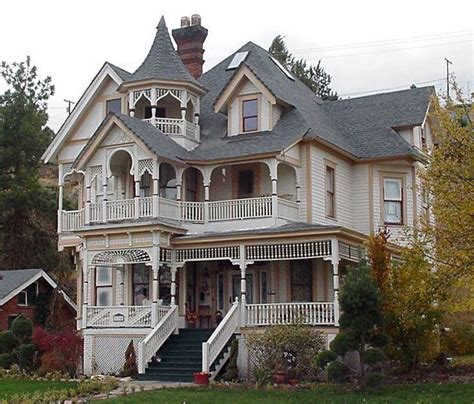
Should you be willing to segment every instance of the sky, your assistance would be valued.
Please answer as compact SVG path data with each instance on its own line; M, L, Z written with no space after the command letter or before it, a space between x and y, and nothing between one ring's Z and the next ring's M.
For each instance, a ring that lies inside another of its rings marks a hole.
M467 0L440 1L436 0L400 0L391 2L362 0L354 1L259 1L253 0L225 1L195 0L165 1L129 0L35 1L17 0L2 3L0 10L0 59L9 62L25 60L26 55L30 55L41 76L51 76L56 87L56 93L49 102L50 126L57 131L67 115L65 99L77 101L106 60L132 72L137 68L145 57L152 43L158 21L164 14L169 30L179 27L181 17L198 13L202 18L202 23L209 31L205 45L205 71L250 40L267 49L276 34L284 35L288 47L295 57L302 58L315 65L320 58L321 64L333 78L332 87L343 98L361 96L372 93L408 88L413 83L418 86L435 85L439 93L446 92L446 56L452 63L450 67L464 91L474 91L474 2ZM0 78L0 92L5 90L5 84Z

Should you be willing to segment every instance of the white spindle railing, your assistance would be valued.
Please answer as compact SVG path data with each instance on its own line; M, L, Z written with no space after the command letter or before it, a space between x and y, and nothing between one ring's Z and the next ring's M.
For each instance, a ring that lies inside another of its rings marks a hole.
M131 219L135 217L135 203L134 199L126 199L122 200L117 200L107 201L107 216L108 220L112 220Z
M334 325L334 302L311 302L307 303L281 303L259 304L246 304L246 326L265 326L279 324L290 324L297 321L301 321L305 324L312 325Z
M83 227L84 223L84 208L79 210L67 211L62 211L62 231L70 231L77 230Z
M209 202L209 221L221 221L241 219L245 219L269 217L272 216L272 197L262 197L260 198L251 198L231 200L217 201Z
M222 321L209 338L207 342L203 342L202 347L202 372L209 372L211 366L234 333L235 333L239 326L240 321L239 316L239 301L235 301Z
M183 221L196 222L204 222L204 211L205 207L204 203L200 202L180 201L179 203L181 214L179 219Z
M153 197L146 197L142 198L139 198L139 217L149 217L153 216Z
M281 218L288 220L295 221L299 220L299 210L298 203L281 198L278 198L278 217Z
M102 203L90 203L90 221L93 222L101 222L102 220Z
M142 342L139 343L138 348L138 368L140 374L145 373L146 364L156 353L170 336L178 328L178 310L177 306L171 306L168 311L164 316Z
M269 218L276 215L281 219L299 221L299 209L297 203L280 198L278 198L276 206L272 197L251 198L205 202L179 201L160 197L156 207L158 211L154 213L153 197L138 198L138 205L136 203L136 199L110 200L105 203L106 209L106 221L132 219L136 217L136 210L138 206L138 217L151 217L156 216L184 222L203 223L250 219ZM84 209L75 211L62 211L62 231L69 231L81 228L84 224ZM103 222L103 203L89 203L90 223Z
M93 328L122 327L150 327L152 318L152 306L88 306L86 315L87 321L86 325Z

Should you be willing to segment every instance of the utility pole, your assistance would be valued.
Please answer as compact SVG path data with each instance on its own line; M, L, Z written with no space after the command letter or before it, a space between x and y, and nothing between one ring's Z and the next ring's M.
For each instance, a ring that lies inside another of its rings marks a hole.
M446 65L446 69L447 91L447 100L451 99L450 98L450 94L449 77L450 73L449 72L449 65L453 63L450 61L445 57Z
M65 101L68 105L66 109L68 114L69 116L71 112L71 107L74 103L74 102L70 100L64 99L64 103Z

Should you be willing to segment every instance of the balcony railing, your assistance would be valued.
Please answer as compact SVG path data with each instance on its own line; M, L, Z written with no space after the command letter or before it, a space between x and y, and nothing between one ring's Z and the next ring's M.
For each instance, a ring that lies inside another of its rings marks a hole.
M60 231L67 232L78 230L83 228L85 224L97 224L111 221L115 221L157 217L175 220L179 222L199 224L256 219L267 219L271 218L295 221L299 221L299 209L298 204L275 196L255 198L202 202L180 201L154 196L150 197L110 201L86 204L85 209L70 211L62 211L60 215L61 221Z
M281 303L259 304L246 304L246 313L245 324L248 326L265 326L283 324L290 324L294 322L300 321L305 324L310 325L335 325L335 319L334 302L309 302L307 303Z
M192 139L197 139L197 128L195 124L187 121L185 119L165 118L148 118L143 121L149 122L164 133L170 135L180 135L185 136Z

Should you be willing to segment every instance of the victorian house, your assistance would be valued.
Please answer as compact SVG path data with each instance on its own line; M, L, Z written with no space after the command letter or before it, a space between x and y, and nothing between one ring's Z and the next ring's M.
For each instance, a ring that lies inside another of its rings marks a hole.
M348 269L364 256L364 242L369 234L383 226L390 227L393 242L404 243L404 233L428 207L419 191L416 169L422 160L421 148L433 144L427 115L433 88L426 87L337 101L322 101L259 45L249 42L203 74L203 44L208 33L197 14L181 20L181 27L172 31L176 49L162 17L150 50L143 62L132 74L108 62L99 70L42 158L59 166L59 201L58 220L59 248L74 254L78 277L78 326L84 338L84 370L86 374L119 372L124 364L124 352L132 339L136 350L141 378L189 381L196 370L210 371L214 378L226 362L230 340L239 339L239 368L244 376L249 362L244 340L248 330L286 324L298 319L324 332L329 340L338 332L338 290ZM76 188L77 200L62 200Z

